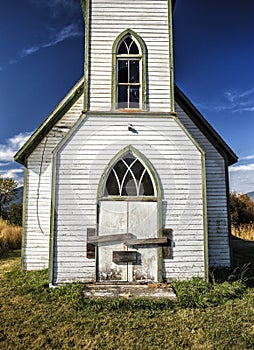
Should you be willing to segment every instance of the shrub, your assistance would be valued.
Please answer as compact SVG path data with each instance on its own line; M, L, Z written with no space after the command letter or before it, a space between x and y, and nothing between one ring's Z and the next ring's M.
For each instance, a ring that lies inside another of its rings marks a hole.
M237 226L232 225L232 231L231 229L232 235L244 240L253 240L254 242L254 223L250 223L252 224L241 224Z
M21 248L22 236L22 228L20 227L8 225L4 220L0 218L0 255L3 255L7 250L12 249L19 249Z
M254 202L245 194L240 194L236 192L232 192L231 194L230 192L230 208L231 222L233 226L238 226L241 224L249 224L253 222L254 222Z
M7 212L6 218L8 223L11 225L20 226L22 226L22 211L23 205L21 204L14 204L16 203L12 204Z

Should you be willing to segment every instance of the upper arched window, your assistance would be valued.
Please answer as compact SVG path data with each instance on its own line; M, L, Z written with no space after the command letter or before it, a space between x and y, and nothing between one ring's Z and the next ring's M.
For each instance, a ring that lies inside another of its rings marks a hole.
M104 196L117 196L124 197L129 196L134 197L155 196L155 192L153 183L149 173L145 166L131 153L128 153L117 161L117 162L111 170L106 180L104 191Z
M140 38L132 32L129 31L116 40L113 49L113 108L120 109L144 109L145 103L145 56L145 48L144 44Z

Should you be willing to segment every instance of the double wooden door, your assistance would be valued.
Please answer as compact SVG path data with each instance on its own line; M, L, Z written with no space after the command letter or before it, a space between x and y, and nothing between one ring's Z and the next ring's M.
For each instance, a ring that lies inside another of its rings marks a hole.
M97 256L97 281L114 281L141 282L158 281L158 249L156 245L148 244L135 244L140 242L158 237L157 206L157 202L147 201L122 201L106 200L99 203L98 247Z

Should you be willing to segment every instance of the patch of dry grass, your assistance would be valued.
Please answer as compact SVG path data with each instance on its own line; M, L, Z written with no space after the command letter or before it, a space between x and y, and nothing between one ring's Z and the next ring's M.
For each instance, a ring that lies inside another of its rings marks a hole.
M20 227L12 226L7 224L4 220L0 218L0 255L4 254L7 251L11 249L19 249L21 248L22 236L22 228Z
M252 224L242 224L238 226L232 226L231 231L233 236L240 238L244 240L247 240L254 241L254 223L250 223Z
M86 300L82 299L80 285L69 285L61 288L49 289L47 285L47 271L40 271L22 272L19 268L20 261L19 254L8 257L15 251L10 251L1 263L8 259L4 274L0 274L0 348L7 350L39 349L60 350L78 349L97 350L101 349L116 350L144 349L155 350L202 350L224 350L254 349L254 294L252 289L247 290L243 297L228 301L216 307L198 308L183 308L175 302L168 303L164 301L156 302L142 299L137 301L116 299L110 300L96 299ZM12 260L14 265L9 265Z

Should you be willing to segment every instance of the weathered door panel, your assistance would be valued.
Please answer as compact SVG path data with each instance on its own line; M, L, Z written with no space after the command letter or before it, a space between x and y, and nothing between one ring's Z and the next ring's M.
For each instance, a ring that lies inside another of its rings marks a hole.
M127 202L117 201L100 201L99 220L99 236L126 234L128 229L127 224ZM127 263L118 264L114 263L112 258L113 254L113 251L123 251L123 242L113 241L109 243L98 243L98 281L111 280L116 280L127 281Z
M158 237L157 233L158 229L157 220L157 202L128 202L128 224L129 232L135 233L138 239L154 238ZM158 281L158 249L156 245L149 245L137 246L136 247L140 257L140 261L136 264L132 264L132 281Z
M125 201L100 201L99 224L99 236L107 236L112 235L112 241L98 244L98 254L97 258L98 276L99 281L111 280L128 281L158 281L158 250L157 246L148 244L141 246L125 246L124 241L114 240L114 235L117 237L122 234L131 234L137 239L157 238L157 202ZM113 256L125 256L120 252L127 251L137 252L135 261L123 261L113 262Z

